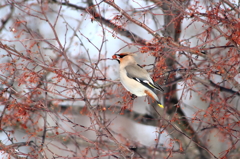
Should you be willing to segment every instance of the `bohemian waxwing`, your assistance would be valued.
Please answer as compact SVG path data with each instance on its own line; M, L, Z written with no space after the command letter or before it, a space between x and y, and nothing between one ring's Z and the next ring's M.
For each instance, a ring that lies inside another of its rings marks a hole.
M160 103L159 99L156 94L155 91L156 90L164 91L160 86L153 81L147 71L139 65L137 63L134 58L135 54L129 53L121 53L119 54L115 54L111 57L119 62L120 66L119 68L120 72L120 80L122 84L128 91L137 96L144 96L148 95L149 96L156 101L161 108L165 107Z

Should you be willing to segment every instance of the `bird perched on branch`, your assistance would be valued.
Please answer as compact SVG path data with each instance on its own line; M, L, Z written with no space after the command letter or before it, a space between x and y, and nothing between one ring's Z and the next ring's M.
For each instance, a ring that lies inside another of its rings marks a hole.
M158 104L161 108L165 108L164 107L160 102L155 92L155 90L164 91L160 86L153 81L147 71L139 65L137 63L134 58L135 54L131 53L122 53L118 54L115 54L111 57L119 62L120 66L120 80L122 84L128 91L134 95L139 96L144 96L148 95L149 96L158 103Z

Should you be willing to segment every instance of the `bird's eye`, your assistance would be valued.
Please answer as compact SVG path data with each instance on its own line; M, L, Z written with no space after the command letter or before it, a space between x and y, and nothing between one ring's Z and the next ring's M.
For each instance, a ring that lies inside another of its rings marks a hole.
M128 55L129 54L123 53L117 55L121 58L122 58Z
M120 59L130 54L122 53L121 53L119 54L115 54L111 57L114 59Z

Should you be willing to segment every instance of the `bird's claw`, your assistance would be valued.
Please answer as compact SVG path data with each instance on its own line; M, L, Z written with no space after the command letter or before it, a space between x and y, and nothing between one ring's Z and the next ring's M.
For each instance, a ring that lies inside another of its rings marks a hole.
M131 94L131 100L133 100L138 97L134 94Z

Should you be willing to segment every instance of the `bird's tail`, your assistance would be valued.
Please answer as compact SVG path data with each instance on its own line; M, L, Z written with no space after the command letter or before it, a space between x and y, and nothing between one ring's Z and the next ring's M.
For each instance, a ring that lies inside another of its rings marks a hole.
M157 102L158 106L162 108L164 108L164 106L159 102Z
M145 93L154 100L156 101L159 107L164 108L164 106L160 103L158 98L156 94L153 92L146 90L145 89Z

